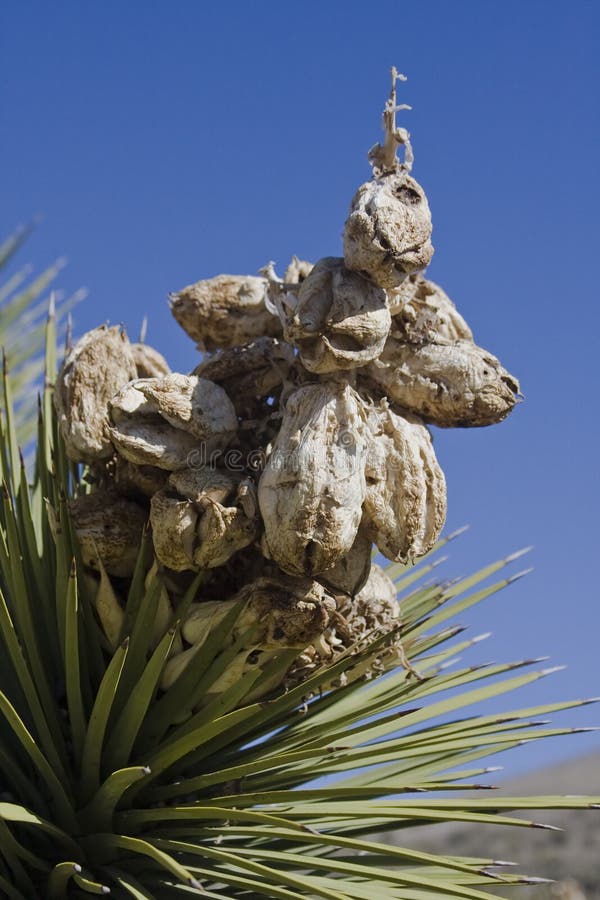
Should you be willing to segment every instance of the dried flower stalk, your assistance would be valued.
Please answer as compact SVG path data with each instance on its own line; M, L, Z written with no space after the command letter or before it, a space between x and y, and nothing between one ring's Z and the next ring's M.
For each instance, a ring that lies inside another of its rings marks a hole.
M242 648L201 701L203 705L241 679L262 675L244 703L298 681L377 631L390 635L378 661L350 669L349 678L362 678L384 669L391 653L405 663L394 586L372 559L373 542L387 558L408 563L429 551L440 534L446 511L446 486L425 422L444 427L487 425L504 419L518 400L519 384L493 356L475 344L471 330L443 290L420 273L432 258L431 217L425 192L410 174L414 158L407 130L396 126L398 74L395 69L383 119L385 138L368 153L374 176L356 191L344 231L344 258L325 257L315 264L293 257L281 280L271 262L258 276L219 275L187 287L170 297L173 316L206 355L190 375L170 371L167 361L145 342L131 345L120 329L101 327L88 333L70 350L57 378L55 402L69 457L89 465L92 492L69 501L86 573L96 590L96 611L110 649L116 649L124 622L123 604L145 523L150 518L153 552L145 587L159 581L158 603L148 647L154 648L168 628L175 628L170 656L160 679L165 691L203 650L214 629L235 606L241 610L227 643ZM172 618L196 571L203 571L202 589L178 628ZM262 674L269 661L294 659L286 675L266 681Z

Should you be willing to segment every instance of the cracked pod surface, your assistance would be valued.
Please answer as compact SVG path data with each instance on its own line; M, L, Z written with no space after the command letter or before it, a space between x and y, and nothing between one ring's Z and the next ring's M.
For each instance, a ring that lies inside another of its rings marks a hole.
M412 416L400 416L393 412L385 402L368 410L369 445L366 460L366 494L364 508L367 526L371 537L383 555L391 560L405 562L423 555L431 549L440 535L446 516L446 487L444 475L437 461L429 432L422 421Z
M264 336L277 336L281 334L281 326L277 317L268 310L265 304L266 279L256 276L219 275L213 278L199 281L171 295L171 311L177 322L202 350L211 351L220 348L227 348Z
M356 272L351 272L340 258L328 257L319 261L301 283L297 296L297 305L283 327L286 340L298 347L300 358L305 368L310 372L322 374L351 369L365 365L379 356L389 333L391 322L386 293Z
M126 335L118 325L113 327L101 326L84 334L68 353L58 374L54 394L54 400L61 432L69 458L76 461L92 462L101 459L109 459L113 452L108 417L108 403L115 393L137 375L134 353Z
M407 344L390 337L379 360L364 369L365 378L373 383L399 408L410 412L439 427L469 427L486 426L500 422L510 413L519 399L520 387L518 382L491 353L467 340L445 343Z
M361 273L383 288L390 291L397 287L411 274L425 268L430 262L433 255L431 214L425 192L415 179L403 171L399 170L373 179L360 186L353 199L344 230L344 257L347 267Z
M297 389L287 400L280 429L259 483L258 498L265 529L264 550L285 571L295 575L313 575L333 567L352 548L360 523L361 509L365 494L365 481L362 457L365 446L365 419L360 398L346 383L321 382Z
M126 460L139 465L149 465L172 471L188 467L191 453L203 446L207 454L225 448L236 432L238 425L234 407L222 388L205 379L174 373L158 378L138 379L129 383L112 398L109 405L111 425L109 433L116 449Z

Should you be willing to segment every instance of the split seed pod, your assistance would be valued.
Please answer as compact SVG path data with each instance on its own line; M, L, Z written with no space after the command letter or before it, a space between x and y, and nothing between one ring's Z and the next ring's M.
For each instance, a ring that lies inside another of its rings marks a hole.
M252 543L258 535L258 520L256 514L256 502L252 503L251 495L256 491L249 480L206 467L200 470L190 469L171 474L167 487L154 495L151 502L151 520L155 553L162 564L176 571L220 567L237 552Z
M360 592L353 598L343 597L338 599L338 613L343 619L343 623L337 623L336 632L343 640L343 648L347 647L376 630L387 633L398 624L400 610L394 585L383 569L378 564L373 564L368 579Z
M429 551L439 536L446 517L446 488L444 475L436 459L428 429L415 417L401 417L390 410L385 402L369 410L368 421L370 440L366 461L366 478L367 484L364 511L369 524L371 537L383 555L392 560L405 562L423 555Z
M237 429L237 419L233 405L222 388L205 379L174 373L160 378L138 379L127 385L113 397L109 405L112 426L109 433L117 450L125 459L140 465L151 465L173 471L184 468L189 464L190 453L202 448L207 456L226 447Z
M108 419L108 402L117 391L136 376L136 366L131 346L125 333L117 326L109 328L102 326L86 333L68 353L57 377L54 398L59 423L68 457L76 461L91 462L108 458L113 454Z
M133 343L132 348L138 378L144 378L159 377L170 374L171 370L165 358L154 348L144 343Z
M236 605L240 605L240 613L231 631L230 645L248 632L247 645L231 662L221 677L211 685L208 694L209 698L226 690L250 672L263 667L273 657L289 650L302 650L313 642L317 642L328 626L335 609L335 602L320 585L308 579L291 579L282 574L268 578L260 578L242 588L234 597L226 601L207 601L193 604L182 625L182 635L192 646L167 662L161 683L163 689L169 687L187 666L210 638L211 632ZM282 679L281 673L274 681L261 683L260 692L245 697L245 703L276 688Z
M369 528L361 523L354 542L349 552L332 567L319 576L319 580L329 588L336 592L340 592L349 596L354 597L364 586L369 576L371 565L373 543L369 535Z
M344 259L348 268L359 272L372 279L377 285L387 290L392 290L402 283L407 276L426 267L433 256L431 215L426 196L421 186L406 171L398 170L366 182L360 187L354 197L344 231Z
M365 447L365 416L360 398L348 385L331 381L298 388L287 400L280 430L260 480L258 498L265 529L264 550L285 571L295 575L314 575L331 568L351 549L358 531L365 492L363 454Z
M114 487L121 495L137 498L151 498L155 493L163 488L168 477L168 472L157 467L142 465L137 465L116 454L114 462Z
M80 546L84 564L100 572L100 561L109 575L127 577L132 575L135 567L138 551L147 517L146 511L139 505L112 492L98 489L92 493L73 498L69 504L71 515Z
M285 324L284 331L286 339L298 347L302 363L309 371L321 374L363 366L380 355L390 328L391 320L385 292L357 273L346 268L342 259L328 257L319 261L301 284L295 309Z
M210 279L199 281L170 296L171 310L178 323L191 338L196 341L200 349L210 351L245 343L259 337L281 335L281 328L278 318L269 312L265 304L267 282L264 278L251 276L220 275Z
M460 340L473 341L473 335L467 323L458 312L454 304L440 286L418 275L410 276L390 297L390 310L393 318L391 333L397 340L408 343L437 343L454 342Z
M432 424L442 427L469 427L490 425L501 421L509 414L519 399L520 384L491 353L467 340L446 344L429 343L421 345L407 344L390 337L380 359L365 370L365 375L397 406L415 414Z
M191 374L208 379L222 386L231 398L238 414L243 414L254 401L266 398L285 380L294 361L294 352L292 347L281 339L266 337L261 337L246 344L225 349L201 362Z
M319 636L329 624L329 619L335 608L335 602L322 586L306 578L290 578L283 575L259 578L252 583L244 586L234 597L227 601L217 601L219 621L237 604L242 604L242 609L231 633L231 644L249 628L255 629L249 638L249 647L266 650L303 649ZM207 620L212 628L216 625L211 603L199 603L192 606L182 626L182 635L191 645L206 639Z

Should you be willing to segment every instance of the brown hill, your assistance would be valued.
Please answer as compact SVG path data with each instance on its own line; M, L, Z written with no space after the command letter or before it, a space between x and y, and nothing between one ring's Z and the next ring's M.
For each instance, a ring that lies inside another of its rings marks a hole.
M526 873L555 879L561 883L550 888L520 888L517 893L514 889L506 895L532 900L551 898L558 900L583 900L574 890L569 893L569 884L561 884L573 879L580 885L584 900L600 900L600 811L565 811L554 812L537 812L532 816L523 813L523 818L532 818L565 829L557 832L542 830L462 825L426 826L390 834L380 839L400 845L418 848L426 851L466 856L483 856L519 862L520 870ZM570 761L502 783L498 792L515 796L553 794L600 795L600 754L597 753Z

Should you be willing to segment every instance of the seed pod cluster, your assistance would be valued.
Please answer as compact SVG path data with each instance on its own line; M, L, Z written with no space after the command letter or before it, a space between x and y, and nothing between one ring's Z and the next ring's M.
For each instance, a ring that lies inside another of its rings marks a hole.
M130 344L122 329L102 327L85 334L67 355L56 382L55 400L62 434L69 458L86 466L92 491L69 502L84 564L97 586L96 611L108 645L114 650L123 626L122 606L142 547L148 550L146 583L160 585L151 648L169 627L198 572L203 574L197 595L177 628L160 685L166 691L204 650L213 633L238 612L225 645L238 653L210 692L218 693L289 653L288 675L261 681L256 696L298 681L377 631L391 633L388 650L402 654L395 637L400 619L392 583L372 559L374 547L388 559L407 564L427 553L439 537L446 515L446 485L427 426L453 427L484 426L503 420L518 400L519 385L494 356L476 344L471 329L442 289L422 275L432 256L430 207L424 192L410 173L413 157L407 131L396 127L396 73L384 116L385 140L369 153L374 176L356 191L345 226L342 257L324 257L313 264L294 256L281 279L271 263L257 276L220 275L199 281L171 295L171 312L204 354L191 373L172 371L165 358L147 344ZM405 148L403 162L396 157L399 144Z

